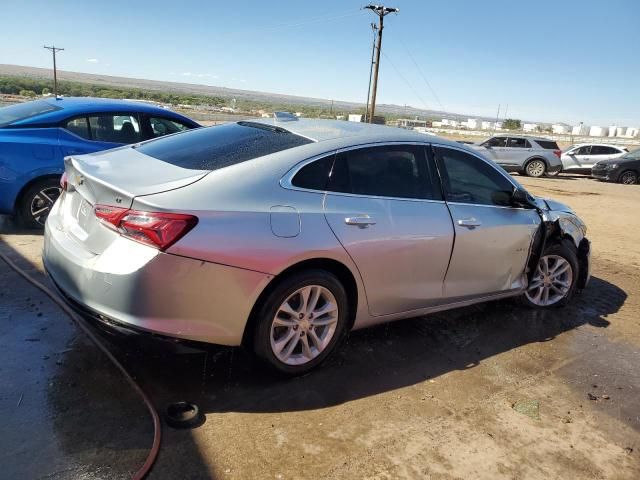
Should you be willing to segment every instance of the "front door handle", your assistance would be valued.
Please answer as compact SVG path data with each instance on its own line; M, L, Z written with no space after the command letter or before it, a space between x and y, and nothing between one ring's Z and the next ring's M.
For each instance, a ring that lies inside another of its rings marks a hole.
M457 222L459 226L464 227L471 229L481 226L482 224L481 222L472 217L468 217L470 218L459 219Z
M344 222L348 225L352 225L357 226L361 228L366 228L372 225L376 225L376 221L368 215L359 215L351 217L346 217Z

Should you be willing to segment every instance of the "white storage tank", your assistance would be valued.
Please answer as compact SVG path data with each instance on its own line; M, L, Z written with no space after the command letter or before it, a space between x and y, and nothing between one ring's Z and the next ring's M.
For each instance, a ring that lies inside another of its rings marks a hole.
M618 127L614 125L613 125L609 127L608 132L608 137L615 137L616 135L617 129Z
M598 137L603 137L608 135L608 127L592 126L591 127L589 131L589 136Z

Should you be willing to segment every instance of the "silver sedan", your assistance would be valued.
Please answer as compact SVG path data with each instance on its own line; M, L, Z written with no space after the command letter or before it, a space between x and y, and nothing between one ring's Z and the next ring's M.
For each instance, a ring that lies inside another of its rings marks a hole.
M326 359L350 330L390 321L507 297L519 297L526 305L542 308L564 305L589 279L589 244L583 222L566 206L530 196L511 176L467 146L401 129L340 121L265 119L199 129L101 153L66 158L61 195L47 220L43 261L51 278L68 301L112 325L184 339L250 348L277 370L291 375L306 372Z

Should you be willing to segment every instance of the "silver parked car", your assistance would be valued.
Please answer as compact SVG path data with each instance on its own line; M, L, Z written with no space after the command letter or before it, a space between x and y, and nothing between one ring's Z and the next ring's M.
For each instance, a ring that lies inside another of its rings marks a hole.
M629 152L627 148L614 145L602 144L578 144L570 147L562 153L561 159L562 165L562 171L566 172L585 173L590 174L591 170L598 162L618 158Z
M108 323L167 336L227 345L246 345L279 371L297 375L324 361L348 330L506 297L519 297L528 305L545 308L565 304L589 279L589 244L583 222L564 205L531 197L513 178L466 146L402 129L340 121L305 120L281 121L268 119L204 128L101 153L66 158L62 194L49 215L45 230L44 263L54 283L70 302Z
M544 175L556 175L562 170L562 164L560 159L562 153L555 141L543 138L508 134L496 135L471 147L475 149L501 166L508 171L513 171L533 177L540 177Z

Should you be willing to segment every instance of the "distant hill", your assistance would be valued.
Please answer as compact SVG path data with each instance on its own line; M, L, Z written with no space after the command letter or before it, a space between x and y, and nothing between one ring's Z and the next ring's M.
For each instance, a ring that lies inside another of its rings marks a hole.
M185 83L160 81L103 75L58 70L58 79L63 80L116 87L125 87L183 94L194 94L216 96L257 102L278 103L285 103L293 105L321 106L328 107L332 100L273 93ZM457 114L433 110L420 109L390 104L377 104L375 113L382 114L386 113L398 115L429 117L467 118L468 115ZM37 78L52 78L52 73L50 69L4 64L0 64L0 75L19 76ZM337 111L354 111L365 108L365 104L361 103L333 100L333 108Z

